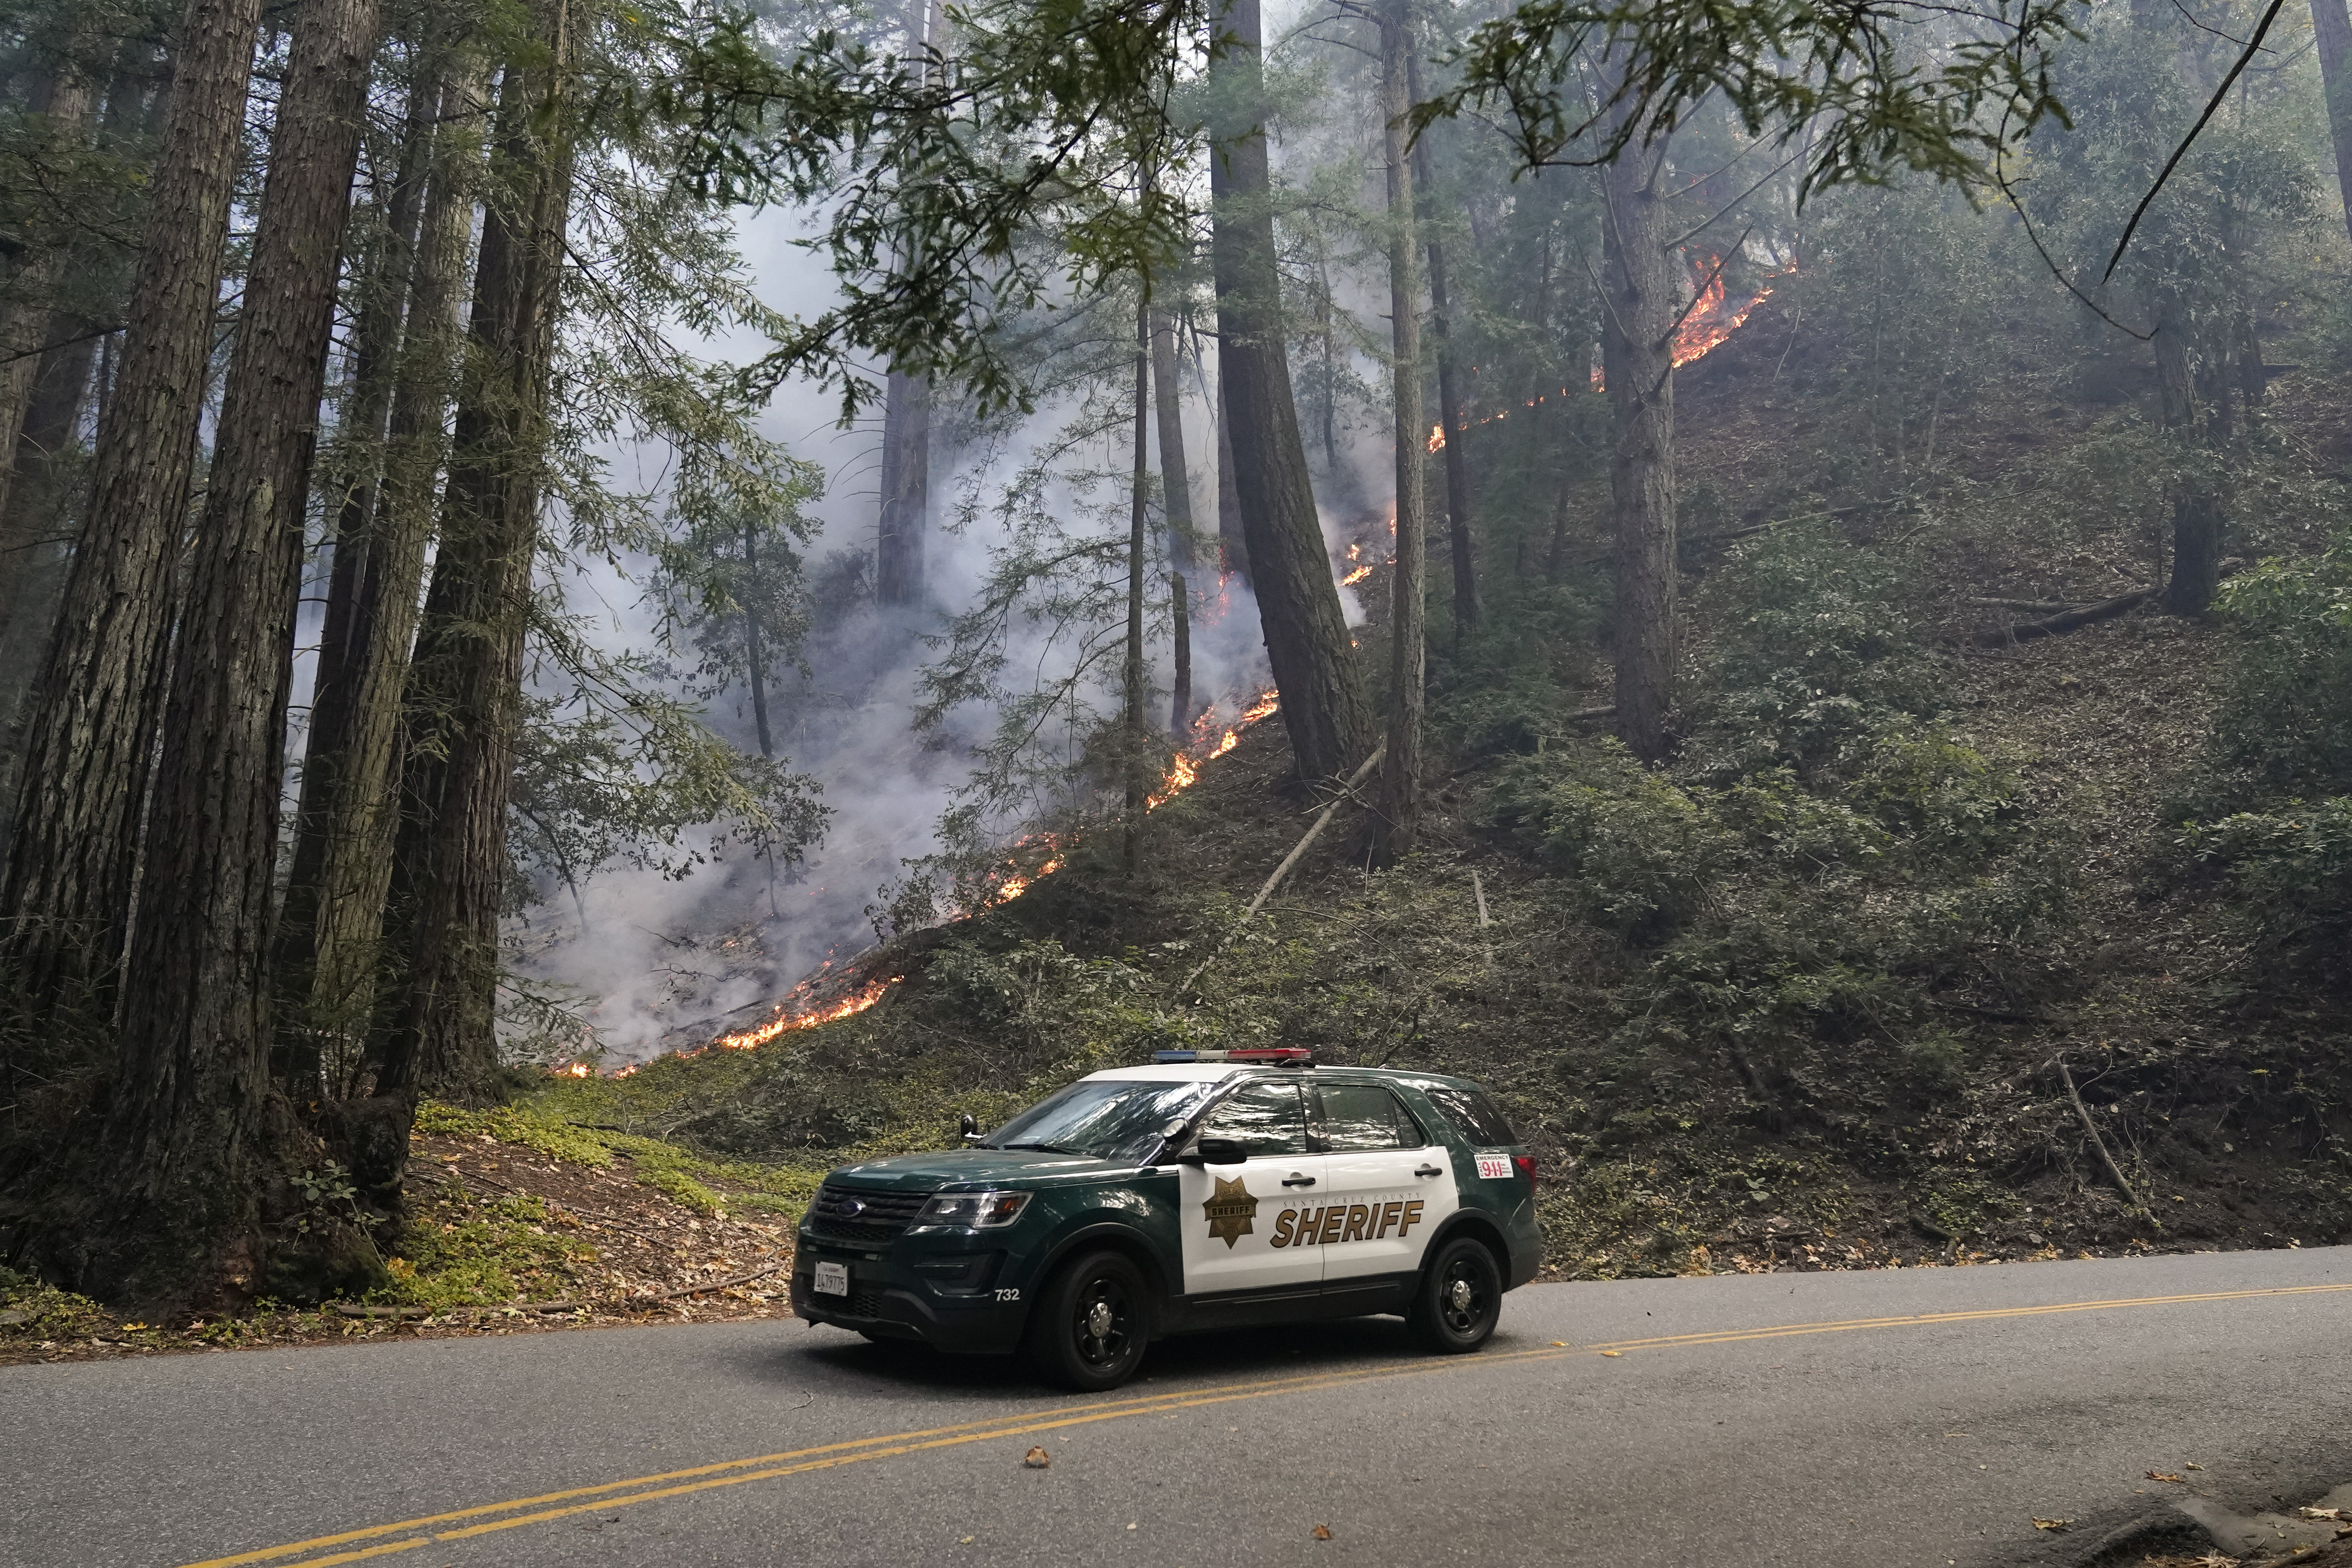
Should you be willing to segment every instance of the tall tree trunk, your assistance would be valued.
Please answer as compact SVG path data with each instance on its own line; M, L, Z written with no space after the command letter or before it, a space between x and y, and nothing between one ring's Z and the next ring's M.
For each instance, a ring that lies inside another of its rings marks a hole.
M2225 442L2230 429L2230 405L2234 385L2210 345L2198 341L2187 324L2188 312L2168 298L2159 304L2154 348L2158 366L2162 422L2185 448L2184 472L2176 479L2172 502L2172 563L2161 605L2170 614L2194 617L2205 614L2216 592L2224 521L2223 504L2210 470L2213 449Z
M1431 304L1431 324L1437 364L1443 458L1446 489L1453 587L1454 646L1458 654L1465 639L1475 633L1483 610L1475 563L1472 489L1463 437L1465 426L1458 394L1457 367L1452 340L1445 254L1437 226L1433 222L1425 231ZM1413 171L1418 201L1427 204L1434 193L1426 134L1413 144ZM1412 100L1419 100L1418 52L1409 52L1408 88Z
M65 482L78 442L79 421L88 404L99 342L81 316L62 311L51 317L50 342L60 344L42 354L15 448L7 511L0 513L0 857L5 857L14 826L9 813L16 796L25 702L57 616L69 567L71 523Z
M7 278L7 302L0 305L0 442L11 447L22 428L52 325L52 302L76 247L59 244L41 246ZM68 160L89 142L96 91L89 77L67 59L37 87L30 108L47 120L47 144ZM0 517L8 516L13 464L0 464ZM0 544L13 551L0 559L0 568L12 568L19 559L13 552L17 540L0 535Z
M482 159L480 59L461 50L449 65L430 118L437 119L403 329L393 367L391 406L373 504L363 528L338 541L329 617L340 652L331 669L323 660L313 700L291 869L272 960L280 1000L275 1073L283 1080L343 1094L375 1013L383 916L397 815L396 779L400 704L415 634L436 486L447 446L443 424L463 342L458 323ZM320 1076L331 1066L340 1070L331 1084Z
M1147 504L1149 479L1148 432L1150 411L1150 362L1153 333L1150 305L1138 304L1134 363L1134 404L1129 545L1128 560L1127 626L1123 676L1122 753L1125 777L1124 862L1129 876L1139 871L1143 825L1149 784L1145 766L1149 728L1144 710L1147 696L1144 651L1144 598Z
M1375 848L1391 864L1415 847L1422 806L1421 779L1425 687L1425 477L1413 171L1408 146L1410 26L1402 0L1392 0L1379 12L1389 233L1396 532L1392 585L1389 710Z
M570 186L566 92L570 57L569 0L549 0L541 17L551 47L544 64L509 68L499 102L500 162L515 174L514 187L489 202L478 266L467 381L460 397L437 555L411 672L400 821L392 901L401 991L385 1040L378 1093L408 1110L421 1091L479 1098L494 1074L498 921L507 874L506 822L539 510L556 294Z
M876 579L877 602L887 606L916 606L924 600L931 438L931 387L929 380L892 371L886 380ZM940 0L911 0L907 23L909 51L938 50L944 43L944 10ZM926 66L926 74L935 74L935 67Z
M1195 559L1193 518L1181 405L1181 388L1173 321L1166 311L1156 309L1152 311L1150 338L1161 477L1170 563L1179 571L1191 571Z
M306 499L368 73L377 39L376 0L306 0L297 14L184 608L145 837L143 876L125 973L117 1071L105 1141L110 1221L92 1242L84 1284L112 1299L172 1303L228 1299L255 1285L268 1042L265 973Z
M747 521L744 531L746 557L747 593L745 605L748 674L752 700L757 736L762 757L772 760L773 752L765 686L764 652L757 605L756 523Z
M1309 782L1346 776L1370 748L1374 722L1334 581L1312 493L1286 353L1265 134L1262 125L1250 123L1213 150L1213 258L1219 317L1221 378L1243 533L1269 659L1300 776ZM1263 95L1259 0L1229 0L1220 27L1228 43L1217 57L1244 101L1255 104Z
M1615 595L1614 698L1620 736L1637 757L1654 763L1667 755L1676 648L1675 511L1672 345L1676 298L1664 240L1663 201L1656 185L1664 159L1664 140L1646 145L1640 137L1602 171L1605 290L1602 312L1604 376L1612 408Z
M352 655L353 616L369 554L367 540L382 464L423 193L440 109L446 58L436 49L419 61L411 87L396 166L388 181L380 168L373 175L378 234L357 289L352 391L339 418L335 479L328 499L335 506L330 584L314 685L312 733L317 734L317 705L342 685L342 666Z
M2347 11L2347 0L2310 0L2317 54L2347 229L2352 231L2352 12Z
M145 795L173 601L173 584L184 530L245 103L258 23L259 0L191 0L181 25L167 129L150 185L150 205L119 368L107 398L94 465L89 517L36 690L0 908L11 920L0 952L35 1017L74 1005L93 1018L107 1012L131 907L140 807Z
M1170 583L1172 625L1172 685L1171 734L1175 743L1181 747L1189 738L1193 700L1192 694L1189 588L1186 578L1182 573L1170 573Z
M926 380L893 372L887 380L881 469L881 500L876 577L877 601L886 605L901 606L918 605L923 599L928 510L930 435L930 387Z
M1223 395L1226 374L1221 355L1217 394L1213 414L1217 437L1218 537L1221 572L1241 577L1246 584L1249 578L1247 547L1242 525L1239 495L1234 478L1235 464L1230 433L1231 418Z

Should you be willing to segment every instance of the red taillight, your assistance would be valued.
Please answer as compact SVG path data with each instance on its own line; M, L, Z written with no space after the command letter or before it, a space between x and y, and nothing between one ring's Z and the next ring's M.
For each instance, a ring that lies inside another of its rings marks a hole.
M1512 1155L1512 1163L1517 1173L1527 1179L1532 1191L1537 1187L1538 1182L1535 1160L1531 1155Z

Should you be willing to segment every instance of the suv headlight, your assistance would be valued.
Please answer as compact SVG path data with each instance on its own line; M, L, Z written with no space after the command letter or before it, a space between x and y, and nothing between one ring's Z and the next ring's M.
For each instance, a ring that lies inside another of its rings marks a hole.
M910 1229L999 1228L1014 1223L1033 1196L1029 1192L995 1190L963 1194L941 1194L932 1196L917 1215Z

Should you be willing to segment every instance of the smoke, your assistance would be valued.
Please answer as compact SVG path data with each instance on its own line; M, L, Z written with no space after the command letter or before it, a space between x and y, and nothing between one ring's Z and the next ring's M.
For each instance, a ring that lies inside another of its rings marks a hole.
M832 814L823 837L798 865L779 868L731 849L683 878L624 866L603 868L579 889L579 907L562 890L509 921L510 964L524 984L559 996L583 1019L606 1066L644 1059L760 1020L800 981L860 953L876 940L875 910L911 861L940 851L939 821L970 775L973 749L993 731L996 715L969 704L928 735L915 730L921 668L952 616L970 607L991 570L990 548L1004 536L984 505L960 533L940 528L961 489L977 484L983 501L1067 411L1046 407L997 450L966 452L953 472L935 457L926 574L932 602L920 610L817 605L819 629L803 650L807 670L771 684L771 724L780 758L817 781ZM879 416L840 429L837 397L799 383L782 388L763 416L764 432L826 470L826 494L808 510L822 529L805 553L813 584L845 552L870 557L877 539ZM1228 723L1269 684L1256 605L1244 582L1209 570L1192 574L1193 692ZM831 274L793 241L803 231L790 218L750 218L743 241L764 295L812 314L834 297ZM598 637L614 649L651 646L656 622L639 598L650 562L575 566L564 587L575 605L594 611ZM1214 429L1197 395L1184 405L1196 515L1214 516ZM1069 657L1049 625L1014 623L1006 668L1055 672ZM747 692L730 689L707 707L706 721L732 744L757 749ZM1171 670L1164 636L1150 650L1164 722ZM657 454L611 453L623 472L657 469ZM748 357L762 345L717 341L717 356Z

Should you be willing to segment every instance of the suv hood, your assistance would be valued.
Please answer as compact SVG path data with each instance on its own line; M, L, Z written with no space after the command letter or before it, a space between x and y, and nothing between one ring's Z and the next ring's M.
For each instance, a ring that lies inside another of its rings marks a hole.
M1003 1184L1031 1185L1057 1177L1084 1176L1110 1171L1134 1169L1132 1163L1117 1165L1098 1158L1025 1150L966 1149L897 1156L841 1167L827 1173L826 1181L865 1189L915 1189L928 1192L950 1185L982 1186Z

